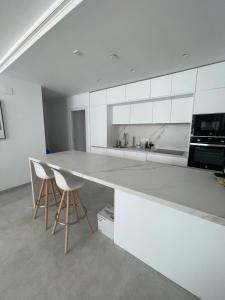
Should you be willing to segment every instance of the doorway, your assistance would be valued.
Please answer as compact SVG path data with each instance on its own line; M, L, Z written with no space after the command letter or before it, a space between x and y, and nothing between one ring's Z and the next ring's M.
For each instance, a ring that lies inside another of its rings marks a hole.
M85 109L80 110L72 111L72 137L73 149L78 151L82 151L86 152L86 130Z

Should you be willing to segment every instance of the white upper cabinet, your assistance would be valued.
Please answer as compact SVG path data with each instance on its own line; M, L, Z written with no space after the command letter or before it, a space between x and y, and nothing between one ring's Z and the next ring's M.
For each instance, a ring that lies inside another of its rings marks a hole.
M188 97L184 98L172 99L171 118L171 123L191 123L192 119L193 107L193 97Z
M122 103L126 101L125 96L125 85L120 85L122 86L119 86L107 89L107 104L111 104Z
M90 93L90 104L91 106L102 105L106 105L106 90L102 90L98 91Z
M162 76L157 78L153 78L151 81L151 98L157 98L171 96L171 95L172 75L165 75L167 76Z
M171 109L171 100L162 100L160 101L154 101L153 104L153 123L170 123Z
M143 124L152 123L152 117L153 103L151 102L148 102L144 103L139 103L131 104L130 107L130 124Z
M225 87L225 62L220 63L214 64L199 68L198 71L197 81L197 85L196 89L197 91L202 90L218 88Z
M107 106L105 105L99 105L97 106L92 106L90 110L91 122L91 146L106 147L107 147Z
M134 101L145 100L150 98L150 80L143 80L145 81L141 81L129 84L126 85L126 100L129 101Z
M194 106L194 114L200 114L221 113L225 113L225 88L220 88L222 89L214 89L196 92Z
M191 94L195 92L196 80L197 73L197 69L191 69L193 70L183 71L185 72L174 73L172 76L172 95L174 96L178 95Z
M130 122L130 105L120 105L118 106L113 106L112 111L112 124L129 124Z

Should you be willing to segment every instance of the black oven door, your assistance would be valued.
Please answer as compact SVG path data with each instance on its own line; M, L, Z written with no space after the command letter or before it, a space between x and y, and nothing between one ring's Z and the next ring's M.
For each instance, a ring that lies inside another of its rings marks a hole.
M219 114L209 114L195 115L193 116L192 129L192 135L195 136L217 136L224 137L225 135L225 114L221 113L217 113Z
M190 147L188 163L189 166L208 169L222 171L224 170L225 158L225 147L211 146L191 145L190 146Z

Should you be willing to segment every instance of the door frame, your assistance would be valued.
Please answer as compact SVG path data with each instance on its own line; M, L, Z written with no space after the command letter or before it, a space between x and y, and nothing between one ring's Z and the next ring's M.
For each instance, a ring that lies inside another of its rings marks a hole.
M70 109L70 119L71 131L71 135L70 137L71 141L71 145L74 151L74 138L73 140L74 135L73 120L73 112L80 111L80 110L84 110L85 114L85 126L86 142L86 152L87 152L89 148L88 129L88 124L89 126L88 119L88 107L86 106L82 106L78 107Z

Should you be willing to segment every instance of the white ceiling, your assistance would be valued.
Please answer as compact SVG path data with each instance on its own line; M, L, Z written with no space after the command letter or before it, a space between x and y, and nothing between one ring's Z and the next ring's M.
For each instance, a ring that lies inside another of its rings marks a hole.
M85 91L98 89L173 72L223 60L225 60L225 0L172 0L168 1L162 0L85 0L81 4L62 20L25 53L4 72L6 74L37 82L51 90L64 94L69 95ZM84 56L77 56L71 53L75 49L79 49L83 52ZM110 58L110 53L117 53L119 57L118 61ZM190 57L183 58L182 53L190 53ZM129 72L133 68L136 72ZM42 3L47 1L38 1Z
M13 46L21 37L46 10L57 0L6 0L4 1L0 1L0 60Z

